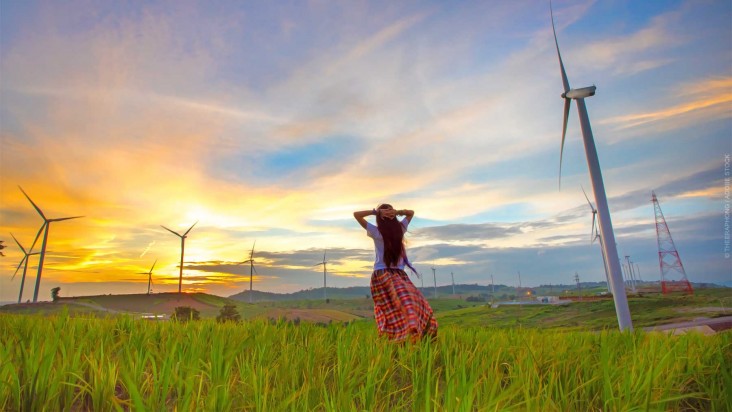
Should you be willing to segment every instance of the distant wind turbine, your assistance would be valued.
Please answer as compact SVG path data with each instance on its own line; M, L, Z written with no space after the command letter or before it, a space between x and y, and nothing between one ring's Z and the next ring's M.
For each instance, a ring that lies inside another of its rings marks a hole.
M326 251L324 251L323 260L322 262L315 265L314 266L324 265L323 266L324 287L324 298L327 303L327 285L326 281L327 267L326 255Z
M437 294L436 277L436 269L433 264L433 266L431 268L433 272L434 286L434 297L437 298Z
M255 240L249 255L249 259L242 262L238 263L240 265L246 263L250 263L250 284L249 303L252 303L253 289L253 274L257 272L254 266L254 253L256 242Z
M36 279L34 292L33 303L37 302L41 278L47 243L49 230L51 222L56 222L73 219L84 217L85 216L77 216L60 218L48 219L41 210L31 199L25 191L19 186L18 186L21 191L30 202L44 221L41 231L45 228L43 241L40 253L37 276Z
M182 235L162 225L160 226L177 236L181 238L181 257L180 261L179 282L179 294L182 293L182 284L183 270L184 258L185 240L188 234L192 229L198 222L197 220L186 232Z
M600 167L588 114L584 99L595 95L596 86L575 89L571 90L559 49L553 17L553 12L550 0L550 10L553 32L560 66L564 92L561 96L565 100L562 137L560 149L560 158L559 177L561 185L561 167L564 144L571 100L576 100L586 155L596 203L598 210L598 220L604 242L604 246L612 287L615 307L620 330L633 330L627 298L623 284L622 272L619 264L617 250L615 244L615 239Z
M24 247L20 243L11 232L11 235L20 249L21 249L24 254L24 256L21 260L11 280L16 276L18 271L23 264L24 268L21 280L20 289L18 299L18 303L21 303L24 286L29 258L32 255L36 255L40 252L31 252L40 234L40 229L34 241L32 246L26 251ZM43 226L40 228L43 229Z
M138 272L138 274L147 274L148 276L148 285L147 294L149 295L151 294L152 278L152 272L157 262L157 258L148 272Z
M457 294L455 292L455 288L454 275L452 271L451 272L452 285L453 295Z
M601 248L601 252L603 260L603 265L606 277L608 292L612 293L612 282L611 284L607 266L607 260L605 254L605 250L603 246L603 241L601 236L597 227L596 220L597 211L592 204L586 194L583 188L581 187L584 195L592 212L593 217L591 231L591 244L593 244L595 240L598 240Z

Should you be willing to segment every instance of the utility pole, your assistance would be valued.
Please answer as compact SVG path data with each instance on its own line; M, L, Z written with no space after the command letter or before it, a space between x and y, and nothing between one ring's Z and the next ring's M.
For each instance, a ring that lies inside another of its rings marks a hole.
M519 301L523 300L522 299L522 286L520 272L521 271L517 271L518 275L519 288L518 289Z
M693 294L693 288L688 279L677 249L673 240L671 234L657 198L652 190L652 201L654 208L657 236L658 252L661 275L661 283L663 295L675 290L682 290L689 294ZM672 272L676 272L674 277Z
M493 274L491 274L491 282L492 290L492 294L495 294L495 288Z
M579 276L577 272L575 272L575 279L577 286L579 298L579 300L582 300L581 288L580 283Z

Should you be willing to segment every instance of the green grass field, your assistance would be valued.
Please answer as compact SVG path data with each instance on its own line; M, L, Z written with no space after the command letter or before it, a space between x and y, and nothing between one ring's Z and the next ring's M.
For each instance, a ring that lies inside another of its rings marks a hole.
M148 295L105 295L63 299L56 303L44 303L25 305L10 305L0 307L0 313L53 315L65 310L74 316L94 315L106 317L127 313L134 315L149 313L171 315L176 306L191 306L200 311L202 318L215 318L225 304L234 304L243 319L277 319L281 317L286 319L325 323L373 318L373 303L370 298L346 299L334 299L327 303L322 300L301 300L249 303L201 293L188 294L164 293ZM441 325L472 326L499 328L527 327L544 329L559 328L582 330L617 329L617 320L613 300L609 298L600 300L575 302L567 305L509 305L492 308L488 302L474 302L448 297L434 299L427 295L428 299ZM677 294L673 295L648 294L628 297L634 327L641 328L691 320L697 318L711 318L723 316L732 316L732 289L726 288L698 289L694 295Z
M514 410L543 411L669 410L732 411L732 333L705 336L694 333L676 336L659 333L584 332L527 328L494 328L442 325L437 341L398 345L379 339L371 321L321 326L311 323L272 322L260 319L242 323L221 324L209 319L187 323L146 321L127 317L73 317L63 314L48 316L0 315L0 410L62 410L307 411L314 410L345 411L373 410L462 411Z

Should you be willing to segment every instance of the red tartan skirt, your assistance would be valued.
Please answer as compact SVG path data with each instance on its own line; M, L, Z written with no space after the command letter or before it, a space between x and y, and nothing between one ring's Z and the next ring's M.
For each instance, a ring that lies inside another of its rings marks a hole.
M397 269L382 269L373 272L371 280L371 292L374 303L375 317L379 334L385 336L394 341L402 341L408 338L415 340L422 337L436 337L438 326L432 309L425 298L413 284L403 270Z

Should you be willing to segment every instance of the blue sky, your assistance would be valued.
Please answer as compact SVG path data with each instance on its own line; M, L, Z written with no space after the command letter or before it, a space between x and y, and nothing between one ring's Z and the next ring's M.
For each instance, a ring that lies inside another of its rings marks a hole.
M435 264L439 284L447 284L453 271L457 282L487 284L492 273L497 283L514 285L521 270L523 284L572 283L576 271L584 281L604 280L599 246L589 244L591 216L580 187L592 192L575 107L571 109L562 170L562 190L557 190L562 117L562 86L546 1L386 2L73 2L69 3L0 1L0 237L8 247L0 263L0 300L17 300L20 274L11 280L22 255L9 234L29 246L42 222L16 186L20 185L50 217L84 214L85 218L52 225L40 296L61 285L62 295L145 292L148 278L141 276L157 258L155 291L176 291L180 242L159 225L183 230L199 220L186 243L186 290L231 295L248 287L248 268L235 266L257 240L258 272L255 289L285 293L322 284L316 264L328 248L333 286L369 285L372 245L351 214L384 202L417 211L407 242L411 259L423 270ZM655 189L691 282L732 282L732 262L724 253L725 157L732 150L732 7L728 1L567 1L554 2L557 35L571 86L597 85L597 94L587 101L620 252L638 263L643 279L660 278L651 191ZM37 261L32 258L26 285L34 283Z

